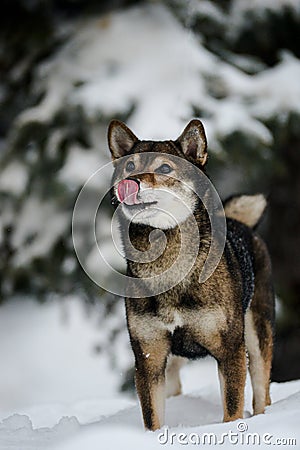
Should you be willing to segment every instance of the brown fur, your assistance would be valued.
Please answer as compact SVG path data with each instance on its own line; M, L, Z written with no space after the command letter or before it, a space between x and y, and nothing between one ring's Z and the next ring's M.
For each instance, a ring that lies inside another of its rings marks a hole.
M153 261L144 263L133 262L135 249L127 251L128 275L137 278L144 278L163 273L176 261L184 237L184 248L191 249L195 241L191 220L196 219L200 236L200 249L193 267L186 277L172 288L158 295L141 298L126 298L126 311L128 328L136 366L136 386L142 409L145 427L151 430L159 429L163 424L165 394L179 395L180 391L179 369L184 358L197 358L210 354L217 360L223 398L224 422L243 417L245 379L246 375L246 344L249 355L249 361L254 395L253 404L255 414L263 412L266 405L270 404L269 382L272 354L272 331L274 311L274 299L271 280L271 267L265 244L247 226L235 221L227 222L233 237L241 235L245 246L253 252L253 266L246 269L255 275L254 295L246 313L244 302L245 294L244 287L245 271L241 265L240 250L235 247L235 243L228 240L225 251L215 271L206 282L200 284L198 280L209 250L211 238L209 220L204 207L197 205L192 217L187 217L182 226L188 232L181 235L179 227L164 229L167 245L161 256ZM190 181L191 173L168 159L168 154L179 156L188 160L203 171L207 157L205 133L201 122L194 120L186 128L178 140L161 142L141 141L122 123L113 120L109 129L109 144L115 163L114 183L129 176L135 178L153 188L163 185L180 192L181 187L178 181L155 172L156 168L166 162L171 165L175 173ZM151 226L131 223L129 230L131 244L139 251L146 251L150 248L149 235L153 230ZM138 155L146 152L157 152L157 158L150 157L142 162ZM169 279L180 280L180 267L168 274ZM135 171L131 173L126 172L126 163L129 159L135 162ZM240 216L247 225L247 207ZM129 219L120 215L120 227ZM249 222L257 221L259 215L256 211ZM173 383L169 390L165 388L166 379ZM234 202L234 215L238 214L238 202ZM129 243L124 236L124 249L129 248ZM118 162L119 156L127 156L127 160ZM153 240L152 247L159 246L159 241Z

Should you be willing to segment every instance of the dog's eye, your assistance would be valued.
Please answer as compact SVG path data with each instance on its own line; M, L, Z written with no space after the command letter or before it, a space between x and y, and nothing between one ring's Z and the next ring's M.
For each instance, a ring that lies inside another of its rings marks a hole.
M135 165L133 161L128 161L130 162L127 162L126 166L126 170L131 172L131 171L135 170Z
M171 172L173 169L167 164L162 164L160 167L155 170L155 172L163 174L167 174Z

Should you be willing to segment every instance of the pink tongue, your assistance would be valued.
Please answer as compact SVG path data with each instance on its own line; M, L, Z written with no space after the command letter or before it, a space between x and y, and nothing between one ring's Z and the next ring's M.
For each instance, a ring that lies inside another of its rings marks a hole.
M137 198L139 187L138 183L133 180L122 180L118 185L118 196L120 201L125 203L128 205L132 205L140 203Z

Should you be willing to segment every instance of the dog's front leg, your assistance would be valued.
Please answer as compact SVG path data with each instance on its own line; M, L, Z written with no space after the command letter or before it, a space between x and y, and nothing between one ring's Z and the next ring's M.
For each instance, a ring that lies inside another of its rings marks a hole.
M244 394L246 378L246 355L244 342L235 349L227 347L225 356L218 362L218 366L222 397L223 401L224 417L224 422L235 420L239 418L243 418L244 400Z
M160 336L156 336L147 341L131 337L131 342L135 357L135 367L136 365L135 379L137 391L141 405L145 427L150 430L155 430L161 428L164 422L165 398L165 373L167 357L169 352L169 344L166 334Z

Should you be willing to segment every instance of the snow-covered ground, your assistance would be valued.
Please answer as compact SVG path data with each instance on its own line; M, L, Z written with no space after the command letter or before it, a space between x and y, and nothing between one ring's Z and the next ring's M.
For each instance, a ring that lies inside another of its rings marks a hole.
M101 338L103 331L98 324L99 309L90 309L89 315L78 298L68 298L64 300L54 300L42 305L32 300L22 299L0 307L0 356L1 360L0 387L0 450L40 450L46 448L58 450L88 450L130 448L143 450L165 447L180 448L184 445L209 445L210 441L225 448L240 447L267 448L278 443L277 438L284 445L284 439L296 439L296 445L290 442L285 448L300 448L299 414L300 410L300 381L272 385L273 404L267 410L265 415L251 417L251 387L248 379L246 391L245 420L227 424L221 424L222 412L215 362L211 359L195 362L182 369L183 395L167 401L166 426L163 430L152 433L143 431L140 410L136 399L117 392L121 373L113 372L106 357L93 351ZM247 441L258 444L260 438L260 445L247 445Z

